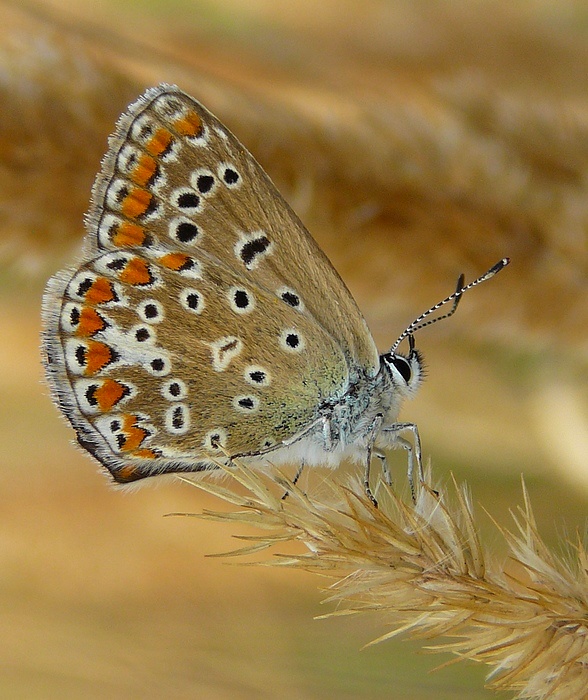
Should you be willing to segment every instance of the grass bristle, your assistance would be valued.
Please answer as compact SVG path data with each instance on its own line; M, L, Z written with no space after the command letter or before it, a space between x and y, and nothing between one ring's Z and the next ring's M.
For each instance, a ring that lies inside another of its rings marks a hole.
M305 492L282 476L262 476L237 465L229 472L237 480L221 487L198 481L193 484L238 508L232 512L207 511L198 517L257 527L263 534L243 538L248 544L225 555L248 555L274 548L274 556L258 563L299 568L335 578L328 588L327 602L337 604L337 611L324 616L375 612L389 629L371 644L402 634L431 642L426 648L432 652L451 652L457 660L472 660L489 665L488 687L515 692L518 698L569 700L584 697L588 681L588 558L582 542L575 545L577 561L564 560L549 550L538 532L529 498L523 484L524 506L515 514L513 531L498 527L511 555L505 563L496 562L483 544L467 490L453 481L447 491L433 485L430 472L418 489L416 504L384 485L379 485L379 507L373 507L358 480L346 485L331 482L320 498ZM302 554L281 553L275 548L294 540L305 545Z

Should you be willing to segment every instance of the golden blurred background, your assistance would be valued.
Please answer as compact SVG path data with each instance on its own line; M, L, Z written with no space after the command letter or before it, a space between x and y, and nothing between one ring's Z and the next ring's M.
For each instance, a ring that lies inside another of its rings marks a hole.
M78 253L91 184L118 114L148 85L172 81L207 105L256 156L334 263L359 303L381 349L388 347L412 318L450 292L462 271L469 280L507 254L514 262L499 277L465 297L456 316L416 337L428 365L428 380L401 416L419 424L424 450L439 480L453 474L470 484L474 503L505 525L522 500L520 478L524 474L542 533L559 551L562 541L584 532L588 489L588 89L588 8L580 0L510 2L499 0L441 3L430 0L300 0L294 3L265 0L54 1L0 3L0 327L6 338L0 347L0 698L440 698L497 698L482 688L485 669L462 664L428 674L442 659L417 654L420 645L396 640L361 651L363 645L384 632L381 620L359 617L312 620L330 609L319 604L330 581L287 570L229 565L206 555L231 549L244 529L163 514L224 507L186 484L171 482L127 492L112 490L91 460L71 445L73 435L50 402L39 359L40 300L46 279ZM483 532L490 550L499 539L489 518ZM404 455L393 461L402 486Z

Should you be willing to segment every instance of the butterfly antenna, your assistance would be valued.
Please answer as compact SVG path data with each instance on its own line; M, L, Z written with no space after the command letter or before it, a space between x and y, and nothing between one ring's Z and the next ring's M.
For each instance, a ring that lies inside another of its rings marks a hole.
M395 352L402 341L407 337L410 339L415 332L427 326L452 316L456 310L463 294L474 287L494 276L510 263L510 258L503 258L484 274L468 284L464 286L465 275L460 275L455 292L433 306L414 320L403 332L391 348L389 352ZM451 309L446 313L440 316L425 321L425 319L442 307L451 302L453 302Z

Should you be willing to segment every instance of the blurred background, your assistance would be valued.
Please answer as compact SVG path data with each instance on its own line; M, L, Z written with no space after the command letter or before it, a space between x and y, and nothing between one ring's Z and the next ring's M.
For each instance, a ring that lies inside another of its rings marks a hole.
M453 475L469 483L487 547L499 561L505 553L484 508L503 526L522 501L520 479L524 473L541 532L558 553L585 528L588 497L588 98L588 7L579 0L435 2L431 0L207 0L76 0L0 2L0 327L5 338L0 353L0 698L497 698L483 688L484 668L461 664L429 674L445 658L420 654L417 643L396 640L362 650L362 646L387 629L367 616L312 620L333 608L319 604L330 582L302 572L229 564L204 556L232 549L243 529L164 514L226 507L186 484L170 482L127 492L113 490L92 460L71 446L73 435L50 402L39 359L40 301L46 279L78 254L90 188L117 116L147 86L172 81L207 105L256 156L338 269L363 310L380 348L384 351L415 316L451 291L460 272L470 280L507 254L513 264L496 279L466 296L454 318L417 335L428 366L427 381L401 417L419 424L425 454L441 482ZM404 489L404 455L396 455L393 464Z

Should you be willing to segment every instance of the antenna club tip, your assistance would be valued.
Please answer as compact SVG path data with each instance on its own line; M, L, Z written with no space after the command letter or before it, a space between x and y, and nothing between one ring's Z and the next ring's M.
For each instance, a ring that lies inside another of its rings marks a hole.
M491 276L496 274L509 264L510 264L511 260L509 257L504 257L489 270L488 275Z

